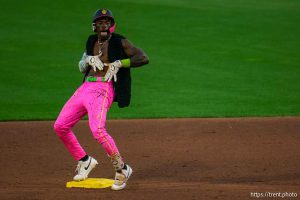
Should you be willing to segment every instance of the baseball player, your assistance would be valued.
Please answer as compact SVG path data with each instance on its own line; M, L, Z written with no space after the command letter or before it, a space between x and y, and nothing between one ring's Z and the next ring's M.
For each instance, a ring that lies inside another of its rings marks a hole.
M78 88L70 99L66 103L62 109L54 125L54 129L56 133L71 154L78 163L76 171L78 173L72 178L76 181L81 181L86 179L91 171L98 163L95 159L87 154L82 147L71 129L82 117L88 114L89 126L93 136L102 146L111 160L113 166L116 172L114 184L112 186L112 190L120 190L125 188L127 182L133 171L131 167L125 163L113 139L107 132L105 128L106 116L109 109L114 101L117 102L119 107L124 107L129 106L131 94L131 83L130 68L139 67L148 64L149 60L146 54L141 49L136 47L127 39L124 36L114 33L116 24L112 12L107 9L98 9L94 15L92 21L92 26L95 34L89 36L86 43L86 49L79 63L79 71L84 74L84 79L82 85Z

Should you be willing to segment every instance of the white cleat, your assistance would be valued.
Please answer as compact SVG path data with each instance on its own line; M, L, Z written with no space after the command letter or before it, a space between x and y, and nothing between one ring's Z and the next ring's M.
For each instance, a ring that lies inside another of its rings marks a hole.
M76 169L77 173L78 174L74 176L73 180L76 181L81 181L86 179L91 171L98 163L93 157L89 156L89 157L87 161L79 161Z
M131 167L130 166L126 164L127 169L123 169L120 171L122 171L121 173L117 172L116 171L115 177L115 179L114 183L111 188L113 190L121 190L125 188L126 186L126 184L131 175L133 171Z

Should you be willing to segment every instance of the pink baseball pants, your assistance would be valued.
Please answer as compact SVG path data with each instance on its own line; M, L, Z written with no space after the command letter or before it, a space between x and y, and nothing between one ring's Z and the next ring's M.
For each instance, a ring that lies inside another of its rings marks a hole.
M71 129L84 115L88 114L89 121L89 125L94 138L102 145L108 155L112 157L119 154L119 152L112 137L108 134L105 128L106 116L108 110L113 103L114 95L113 85L112 81L110 82L85 82L78 88L70 99L66 103L62 109L54 125L54 129L56 133L61 140L72 155L74 159L79 160L84 157L86 153L79 143L76 137Z

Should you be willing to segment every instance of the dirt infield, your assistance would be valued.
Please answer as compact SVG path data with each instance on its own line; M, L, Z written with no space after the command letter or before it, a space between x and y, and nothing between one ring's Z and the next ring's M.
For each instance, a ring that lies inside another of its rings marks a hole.
M254 118L232 119L184 119L128 120L111 120L107 122L108 132L112 135L125 159L132 166L134 173L125 190L117 192L106 189L65 189L66 182L72 179L77 164L72 158L53 131L53 122L0 122L1 177L0 186L0 199L32 200L41 199L68 199L72 200L93 199L133 199L166 200L170 199L179 200L202 199L256 199L250 194L258 196L266 192L297 193L297 198L287 198L291 199L300 199L300 117L287 117L283 118ZM113 169L101 146L95 141L89 131L87 121L82 121L74 129L79 140L88 153L96 158L101 164L91 172L91 177L113 178Z

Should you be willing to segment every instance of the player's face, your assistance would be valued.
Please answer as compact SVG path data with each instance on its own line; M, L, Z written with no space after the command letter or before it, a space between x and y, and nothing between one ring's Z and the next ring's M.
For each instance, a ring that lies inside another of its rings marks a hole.
M95 25L96 27L96 31L98 35L98 36L101 40L105 40L108 39L109 35L109 29L111 26L111 20L108 18L102 18L98 20L97 20Z
M99 34L99 32L103 32L105 31L107 32L111 25L111 20L108 18L102 18L96 21L96 30Z

